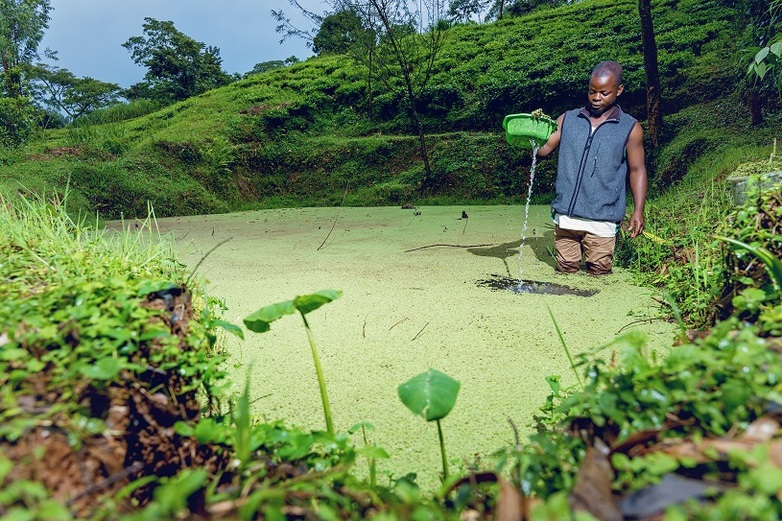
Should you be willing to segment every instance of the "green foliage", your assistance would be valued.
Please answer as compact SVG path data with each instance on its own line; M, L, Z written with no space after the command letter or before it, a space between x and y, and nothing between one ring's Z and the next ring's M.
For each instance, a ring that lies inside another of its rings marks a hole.
M303 321L310 346L320 391L324 413L327 432L333 435L334 429L330 406L324 377L313 334L306 318L307 314L340 297L342 291L334 290L322 290L312 294L297 296L293 300L285 301L263 307L245 318L244 323L247 328L254 332L261 333L269 331L271 323L285 315L293 314L298 311Z
M398 395L403 404L414 414L422 417L427 421L436 421L438 430L443 472L443 480L448 480L449 474L444 439L440 420L449 414L455 404L460 385L458 381L443 373L431 368L428 372L419 374L398 387Z
M33 60L38 57L38 48L50 19L49 13L52 8L49 0L4 0L0 5L0 67L2 67L2 81L0 81L0 97L21 98L25 93L26 81L25 66L32 64Z
M325 17L312 41L312 49L317 54L344 54L350 52L352 48L358 45L365 49L368 45L374 47L376 38L371 29L365 28L360 17L354 10L344 10L336 12Z
M161 21L147 17L143 25L144 36L133 36L122 45L130 52L134 63L146 67L145 81L134 85L129 89L127 97L131 99L145 98L165 102L180 101L217 87L229 84L232 78L221 68L222 61L219 49L194 40L176 29L171 21Z
M63 111L73 120L99 109L117 103L120 97L121 88L116 84L101 81L90 78L78 78L69 71L58 67L42 64L30 69L33 76L32 86L37 99L54 111Z
M28 140L33 132L35 123L33 119L34 111L28 100L24 98L20 98L0 97L0 147L10 147L20 145Z

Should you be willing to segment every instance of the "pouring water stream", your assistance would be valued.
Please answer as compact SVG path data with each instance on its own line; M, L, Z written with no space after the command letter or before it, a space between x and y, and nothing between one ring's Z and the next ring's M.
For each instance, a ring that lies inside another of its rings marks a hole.
M528 187L524 218L519 249L519 277L517 289L522 290L524 285L523 278L523 250L526 239L526 233L528 222L529 210L534 179L537 161L537 154L539 147L536 141L532 140L532 162L530 170L530 181Z

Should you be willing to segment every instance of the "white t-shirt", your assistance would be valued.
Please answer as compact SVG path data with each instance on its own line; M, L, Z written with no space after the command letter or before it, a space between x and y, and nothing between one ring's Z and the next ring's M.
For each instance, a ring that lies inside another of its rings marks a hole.
M607 221L597 221L575 217L571 217L561 214L555 213L553 219L556 224L562 229L578 231L583 231L601 237L615 237L618 229L618 223Z

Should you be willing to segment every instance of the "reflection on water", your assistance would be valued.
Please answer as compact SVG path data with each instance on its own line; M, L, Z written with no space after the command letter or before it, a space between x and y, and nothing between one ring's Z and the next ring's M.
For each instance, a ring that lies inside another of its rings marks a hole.
M598 290L590 289L579 289L551 282L533 281L528 281L520 282L517 278L503 277L496 275L492 275L492 279L480 280L476 282L479 287L486 287L495 290L502 290L511 291L515 293L534 294L570 295L586 297L590 297L598 293Z

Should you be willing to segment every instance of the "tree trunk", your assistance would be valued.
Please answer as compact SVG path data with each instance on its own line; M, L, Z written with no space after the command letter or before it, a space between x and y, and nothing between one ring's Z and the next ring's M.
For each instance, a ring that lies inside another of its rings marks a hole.
M661 90L659 74L657 51L650 0L638 0L638 8L641 25L644 61L647 87L647 118L652 148L658 148L661 128L663 123L661 101Z
M370 50L368 54L368 63L367 86L367 108L368 118L370 122L373 121L373 99L372 76L373 72L372 67L373 67L372 58L373 51Z
M424 175L422 181L420 190L422 194L433 193L438 187L431 170L423 125L420 120L419 116L415 107L416 99L413 92L412 83L408 74L404 74L407 85L408 111L411 121L417 132L419 139L420 152L424 163Z
M758 126L763 123L763 119L760 100L760 96L755 88L751 88L748 97L748 101L751 117L751 124L754 126Z

